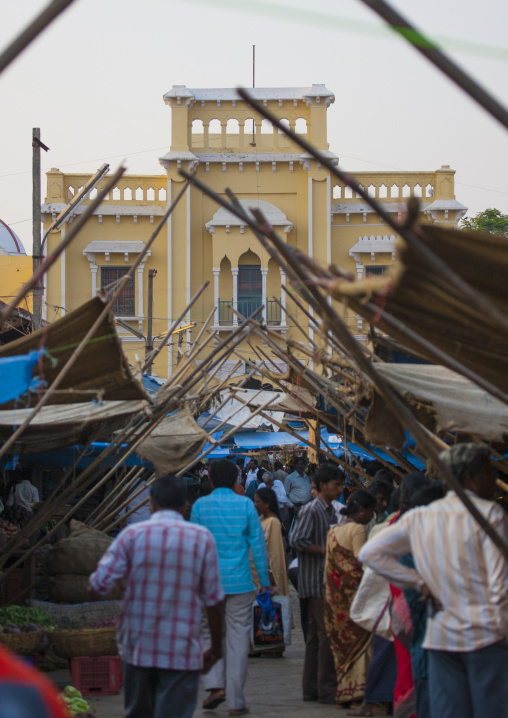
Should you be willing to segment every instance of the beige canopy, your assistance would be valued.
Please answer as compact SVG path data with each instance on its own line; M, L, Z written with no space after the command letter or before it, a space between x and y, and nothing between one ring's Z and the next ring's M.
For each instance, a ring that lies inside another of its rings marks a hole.
M84 443L93 434L97 441L109 439L113 432L123 427L131 416L149 407L149 401L105 401L103 402L82 402L78 403L46 406L35 416L12 448L12 453L36 453L53 450L67 446ZM11 436L14 427L21 425L33 410L27 408L0 410L0 444Z
M467 434L492 441L502 441L508 433L508 406L504 404L464 377L442 366L410 364L379 364L375 368L403 398L416 416L433 432L448 431ZM390 411L382 398L376 393L369 410L366 425L366 436L372 443L401 447L404 440L403 428Z
M176 472L197 456L201 451L207 440L207 433L197 425L190 413L185 409L166 417L136 449L136 453L143 458L152 462L158 475L163 475L167 473Z

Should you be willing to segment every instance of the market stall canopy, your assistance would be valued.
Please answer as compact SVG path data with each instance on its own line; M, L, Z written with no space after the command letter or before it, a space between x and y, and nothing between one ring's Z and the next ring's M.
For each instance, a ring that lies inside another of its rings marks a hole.
M102 322L69 373L49 399L48 404L72 404L98 398L111 401L148 400L148 395L131 373L114 325L114 318L111 311ZM8 344L0 348L0 358L25 355L41 348L45 350L42 361L34 367L34 375L38 374L49 386L69 360L76 348L104 309L104 302L100 297L96 297L48 326ZM34 394L31 398L32 406L38 401L38 395Z
M296 396L292 396L288 393L264 390L260 392L252 389L244 389L238 394L239 399L233 397L221 410L215 413L210 409L214 419L227 420L229 425L236 426L242 423L252 411L272 399L272 403L263 413L280 423L283 419L285 414L292 414L303 417L314 417L314 412L309 412L305 405L314 406L315 400L312 394L307 390L295 385L288 385L288 391ZM271 421L257 414L244 425L243 429L253 429L269 425ZM242 401L248 403L250 406L243 406Z
M383 378L397 391L420 421L433 432L447 431L468 434L477 439L486 439L490 441L502 441L508 433L508 406L492 396L464 377L442 366L409 364L386 364L378 363L376 368ZM375 393L367 418L365 429L366 438L374 444L384 444L399 448L404 444L405 433L403 428L379 394Z
M449 282L446 275L441 275L422 263L421 258L402 240L397 240L398 260L394 274L355 282L338 279L331 291L334 296L343 300L347 297L353 298L355 311L370 320L370 311L361 305L364 298L371 299L411 329L504 391L508 393L508 333L501 329L497 320L474 305L468 297ZM508 316L508 239L504 236L474 231L454 230L436 225L425 225L419 228L421 239L432 252L460 277ZM418 354L432 360L407 334L394 328L383 327L392 337Z
M76 444L85 443L92 434L97 438L109 437L117 430L123 427L131 416L149 407L148 401L106 401L102 402L85 402L70 404L44 406L32 420L23 433L10 450L12 454L35 453L49 451ZM13 431L13 427L21 425L31 413L31 409L29 407L20 409L9 409L0 411L0 444L8 439Z
M200 428L188 411L184 409L176 412L166 417L136 449L137 454L153 464L158 475L175 472L187 464L201 452L206 442L208 436L206 432Z

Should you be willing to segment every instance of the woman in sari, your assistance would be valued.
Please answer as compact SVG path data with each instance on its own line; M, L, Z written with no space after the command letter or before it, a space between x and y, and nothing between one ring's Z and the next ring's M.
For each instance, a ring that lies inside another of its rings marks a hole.
M273 490L267 487L259 488L254 497L254 503L260 517L266 541L270 576L279 595L289 596L289 590L282 532L277 496ZM254 578L257 587L257 574Z
M370 651L372 634L355 624L349 617L349 610L362 576L362 569L356 558L361 548L367 539L366 526L372 519L376 502L375 498L365 490L357 490L351 496L347 504L340 513L348 518L347 523L330 528L327 541L325 572L325 603L324 618L337 673L338 684L336 700L339 704L361 701L365 691L366 676L370 657Z

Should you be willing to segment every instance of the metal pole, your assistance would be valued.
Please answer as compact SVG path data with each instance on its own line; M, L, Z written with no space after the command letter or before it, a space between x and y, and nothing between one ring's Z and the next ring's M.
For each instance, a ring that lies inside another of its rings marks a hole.
M32 133L32 222L33 248L33 273L36 273L41 262L41 184L40 169L41 165L40 158L40 128L33 128ZM33 331L37 330L41 327L42 321L42 279L41 277L33 289Z
M152 322L153 318L153 278L157 275L157 270L151 268L148 273L148 319L147 336L145 348L145 364L149 356L153 349ZM146 369L148 375L151 375L152 371L152 364L150 363Z

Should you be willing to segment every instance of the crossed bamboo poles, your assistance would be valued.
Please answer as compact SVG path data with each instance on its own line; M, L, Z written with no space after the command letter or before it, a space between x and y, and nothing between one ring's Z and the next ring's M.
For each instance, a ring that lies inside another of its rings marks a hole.
M440 458L442 443L418 421L397 393L377 371L374 363L366 356L340 316L329 303L329 298L316 283L316 275L322 278L324 270L302 253L289 246L280 238L259 209L253 208L250 215L244 210L231 190L226 190L229 202L201 182L180 169L181 176L244 222L251 228L265 249L287 275L295 290L324 322L341 347L341 352L350 358L381 395L402 424L414 437L420 450L431 463L436 471L457 494L475 520L508 559L508 545L476 507L460 484ZM384 221L403 237L422 262L440 277L445 273L448 281L472 303L498 321L502 329L508 330L508 321L497 307L455 273L423 243L421 237L409 228L402 226L353 179L336 167L331 161L304 139L284 126L275 115L252 97L246 90L239 88L238 93L255 111L292 139L299 146L360 195L381 217ZM485 388L485 382L469 372L455 359L453 368ZM489 384L489 391L508 404L508 397L496 387ZM401 323L399 330L402 335L406 329ZM443 359L451 360L442 351Z

